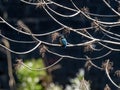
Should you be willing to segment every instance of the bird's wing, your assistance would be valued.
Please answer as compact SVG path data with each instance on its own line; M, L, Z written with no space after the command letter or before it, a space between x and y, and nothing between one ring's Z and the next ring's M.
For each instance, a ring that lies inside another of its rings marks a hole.
M61 40L61 41L63 45L67 45L67 40L65 38Z

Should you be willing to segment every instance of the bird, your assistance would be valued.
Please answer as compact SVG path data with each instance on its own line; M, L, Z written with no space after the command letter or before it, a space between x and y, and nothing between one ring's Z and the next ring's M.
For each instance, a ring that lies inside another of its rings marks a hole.
M66 48L66 47L68 43L66 39L62 34L59 39L60 43L62 47Z

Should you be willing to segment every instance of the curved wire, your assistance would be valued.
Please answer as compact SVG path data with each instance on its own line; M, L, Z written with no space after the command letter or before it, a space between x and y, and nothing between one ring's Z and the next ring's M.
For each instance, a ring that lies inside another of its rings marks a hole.
M86 57L86 61L87 59L89 63L93 66L98 69L102 70L104 69L100 67L95 64L90 60L92 59L87 56L84 57Z
M81 13L82 14L87 18L90 20L103 24L107 24L110 25L115 24L119 24L120 22L119 21L117 22L105 22L94 19L89 16L79 9L72 0L70 0L76 9L80 11Z
M41 42L39 42L35 47L27 51L23 52L17 52L10 49L1 44L0 45L2 47L15 54L27 54L33 51L40 46Z
M12 39L9 38L0 33L0 36L6 39L7 40L17 43L36 43L38 41L20 41Z
M112 51L118 51L119 53L120 49L115 49L110 47L106 45L101 43L102 42L98 42L99 44L108 49Z
M39 71L48 69L54 66L58 63L64 58L62 57L54 63L46 67L42 68L37 68L35 69L34 67L34 69L30 67L22 62L21 63L21 64L30 70L35 71Z
M119 20L118 22L105 22L94 19L90 17L79 9L79 10L84 16L90 20L95 21L102 24L109 25L120 24ZM67 7L59 4L51 0L50 1L50 2L60 7L73 11L76 11L74 12L78 11L78 10ZM45 2L42 2L46 5L47 2L46 2L43 0ZM44 7L44 6L43 5L43 7Z
M117 85L112 79L109 74L108 69L109 60L108 59L106 64L105 71L108 78L111 82L112 84L118 88L120 88L120 86Z
M36 7L39 3L43 5L45 4L46 3L41 2L34 3L32 2L33 3L23 0L19 0L22 2L30 5L35 5ZM51 4L53 3L49 2L47 3L46 4Z
M46 4L47 8L51 11L57 15L58 15L62 17L68 17L66 18L70 17L74 17L80 13L80 11L78 11L75 13L71 15L64 15L60 13L59 13L52 9Z
M14 30L24 34L28 35L32 36L30 35L37 36L45 36L51 34L55 32L61 31L61 30L65 28L63 27L58 29L47 33L41 34L32 34L22 31L21 30L16 28L10 24L1 17L0 18L1 20L2 18L2 21Z
M47 49L46 50L50 53L56 55L60 57L73 59L80 60L88 60L85 58L79 58L67 55L62 55L51 51ZM110 54L111 52L112 51L108 51L107 53L101 56L93 58L89 58L92 60L96 60L104 57Z
M120 39L115 37L113 37L102 31L103 34L111 39L115 40L120 41Z
M111 4L109 4L104 0L102 0L113 12L119 16L120 16L120 13L118 12L109 5Z

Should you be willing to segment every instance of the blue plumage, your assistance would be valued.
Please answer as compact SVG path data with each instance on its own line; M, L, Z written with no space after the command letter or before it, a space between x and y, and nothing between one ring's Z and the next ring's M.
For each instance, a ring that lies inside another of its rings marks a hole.
M61 36L60 39L60 43L65 49L67 45L67 41L65 37L63 36Z

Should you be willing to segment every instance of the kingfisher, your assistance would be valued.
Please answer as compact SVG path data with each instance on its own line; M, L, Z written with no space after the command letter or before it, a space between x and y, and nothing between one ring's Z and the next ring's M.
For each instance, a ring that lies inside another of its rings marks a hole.
M62 47L66 48L67 44L68 44L66 39L62 34L59 39L60 43L62 46Z

